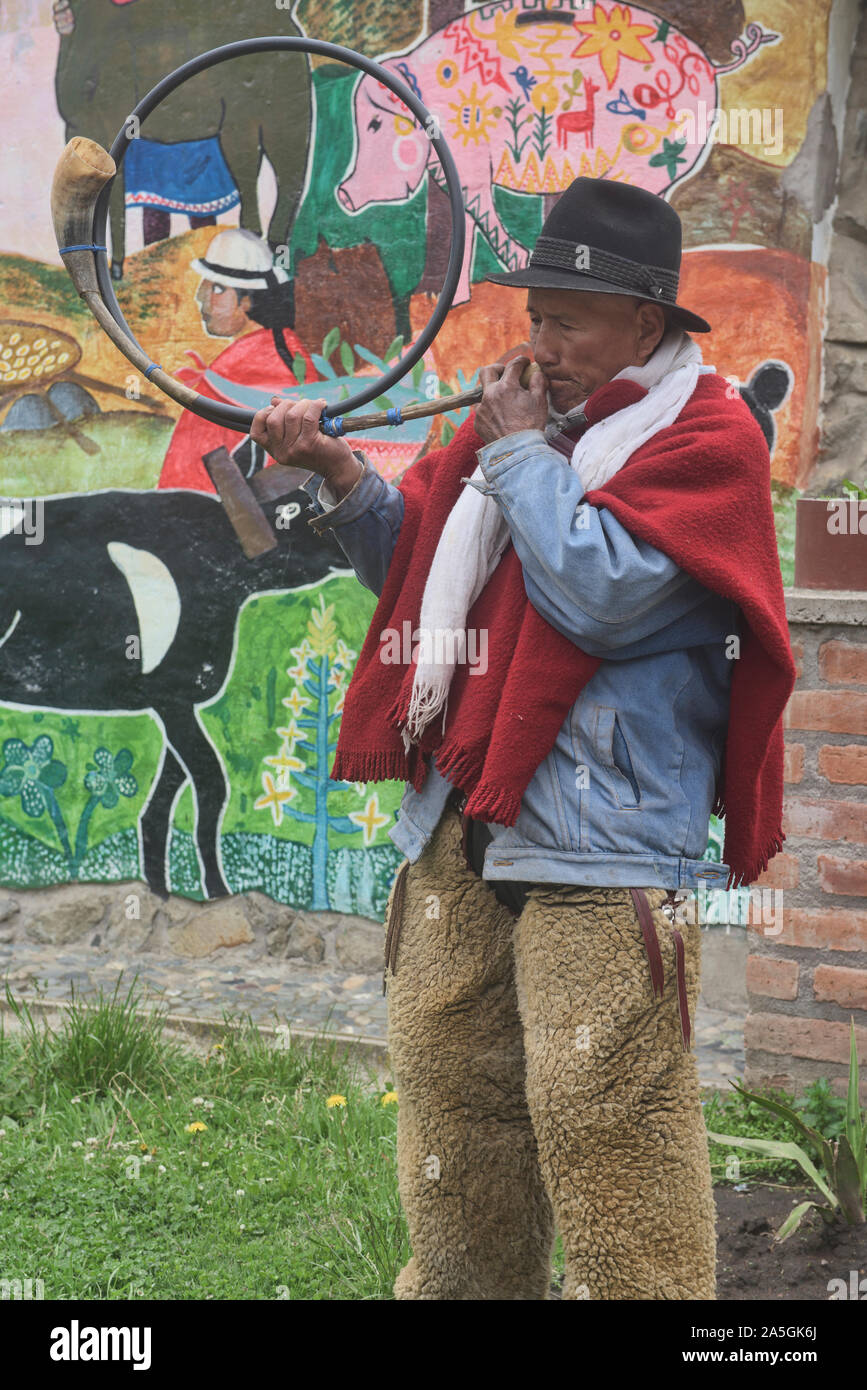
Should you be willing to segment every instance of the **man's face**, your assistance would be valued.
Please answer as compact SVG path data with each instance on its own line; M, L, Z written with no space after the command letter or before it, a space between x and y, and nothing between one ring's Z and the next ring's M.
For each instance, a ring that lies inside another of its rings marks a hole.
M628 365L643 365L664 334L664 316L660 306L639 301L627 295L532 288L528 293L527 309L530 317L530 341L535 359L546 378L550 403L561 415L580 405L599 387L607 382Z
M223 337L234 337L241 333L248 325L249 321L245 310L249 305L249 299L247 295L239 296L238 290L232 287L224 286L208 280L203 280L196 294L196 300L199 305L205 329L210 336Z

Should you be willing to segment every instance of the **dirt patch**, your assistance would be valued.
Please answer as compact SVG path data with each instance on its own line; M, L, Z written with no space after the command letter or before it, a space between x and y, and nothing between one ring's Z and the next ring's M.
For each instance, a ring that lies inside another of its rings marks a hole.
M798 1230L781 1244L773 1238L793 1206L816 1195L808 1190L758 1185L743 1193L728 1187L717 1187L714 1192L717 1211L717 1301L830 1301L835 1294L837 1299L867 1301L867 1224L851 1228L841 1220L829 1225L816 1212L807 1213ZM559 1275L553 1282L548 1298L558 1301L563 1295Z
M857 1297L867 1302L867 1224L850 1228L841 1219L828 1226L817 1212L808 1213L795 1233L782 1243L775 1242L774 1234L794 1205L815 1195L807 1190L757 1185L744 1193L725 1186L715 1189L718 1234L717 1301L829 1301L835 1294L839 1300Z

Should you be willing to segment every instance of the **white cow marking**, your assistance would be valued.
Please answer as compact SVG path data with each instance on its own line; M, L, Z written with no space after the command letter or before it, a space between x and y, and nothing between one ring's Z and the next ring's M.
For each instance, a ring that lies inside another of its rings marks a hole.
M181 610L180 596L174 580L166 565L152 553L118 542L110 542L107 547L109 555L128 583L136 611L141 641L142 673L147 674L154 670L163 660L177 632Z

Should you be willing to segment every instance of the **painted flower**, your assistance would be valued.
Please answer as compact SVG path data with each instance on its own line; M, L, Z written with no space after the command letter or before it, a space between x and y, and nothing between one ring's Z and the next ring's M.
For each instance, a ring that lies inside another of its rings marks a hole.
M53 791L65 782L67 774L65 764L53 758L53 740L47 735L37 736L31 748L18 738L7 738L2 745L4 765L0 773L0 796L20 796L23 809L31 818L41 816L53 799Z
M621 56L643 63L653 62L653 56L641 41L656 32L653 26L632 23L631 11L628 6L614 5L608 15L601 3L595 3L592 22L575 22L575 27L586 36L571 55L577 58L599 55L600 64L610 89L617 78Z
M348 813L348 819L360 828L364 834L364 845L368 846L374 842L378 830L389 822L390 816L383 814L380 810L377 793L373 793L368 799L364 811L357 811Z
M331 1095L326 1100L326 1108L345 1107L347 1103L345 1096L339 1095Z
M672 142L664 138L662 151L652 156L649 160L649 165L658 167L665 166L670 180L674 180L677 176L677 166L682 163L686 163L686 159L681 156L686 144L686 140Z
M94 753L94 763L88 765L89 770L85 775L84 782L85 788L107 809L111 809L118 804L120 796L133 797L138 790L136 778L129 773L133 760L133 753L128 749L122 749L114 756L107 748L97 748Z
M381 1099L381 1104L384 1106L398 1103L398 1093L392 1089L384 1094Z

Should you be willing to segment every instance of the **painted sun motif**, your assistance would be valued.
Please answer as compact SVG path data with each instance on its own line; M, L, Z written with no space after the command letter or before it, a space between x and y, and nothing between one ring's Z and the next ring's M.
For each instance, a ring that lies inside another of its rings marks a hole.
M452 136L463 138L464 148L470 144L477 145L487 139L496 123L496 116L490 105L492 98L490 94L479 95L475 81L468 95L461 89L458 94L458 101L449 104L453 114L452 119Z
M653 62L653 55L645 46L642 40L655 32L653 26L632 23L631 11L628 6L614 5L608 14L601 3L595 3L593 20L588 22L575 22L575 27L585 35L578 47L573 50L573 58L597 56L610 89L618 76L621 57L631 59L642 63Z

